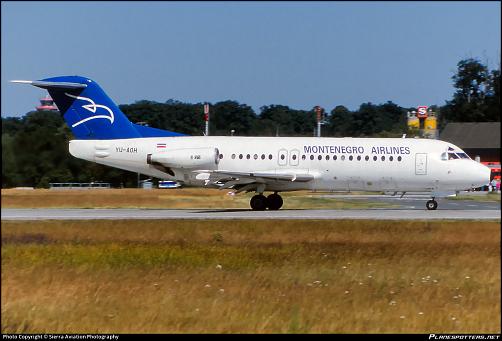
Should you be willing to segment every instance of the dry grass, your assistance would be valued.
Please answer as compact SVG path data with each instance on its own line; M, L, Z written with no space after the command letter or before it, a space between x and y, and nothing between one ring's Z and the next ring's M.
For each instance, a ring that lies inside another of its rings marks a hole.
M215 189L188 188L180 189L154 189L150 190L134 189L58 190L39 189L33 190L3 189L1 193L3 208L125 208L149 208L184 209L193 208L198 209L209 208L249 208L249 200L254 193L242 194L233 196L227 195L227 191L222 191ZM312 208L320 209L329 208L336 209L378 207L392 207L391 204L380 202L374 203L366 201L355 201L330 198L322 198L323 193L315 193L303 191L288 193L282 193L285 209Z
M3 333L92 333L242 333L430 333L500 333L500 226L499 222L443 221L432 222L338 221L96 221L2 222L2 251L1 328Z

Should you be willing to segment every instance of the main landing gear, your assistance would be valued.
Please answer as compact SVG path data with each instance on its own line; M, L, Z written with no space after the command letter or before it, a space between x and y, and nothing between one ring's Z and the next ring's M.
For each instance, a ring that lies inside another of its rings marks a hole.
M438 206L437 200L436 202L433 197L432 200L427 201L426 204L426 208L429 210L436 210Z
M266 197L262 194L259 194L252 197L250 201L250 205L253 210L261 211L267 209L273 210L277 210L281 208L283 204L283 200L281 196L276 193L273 193Z

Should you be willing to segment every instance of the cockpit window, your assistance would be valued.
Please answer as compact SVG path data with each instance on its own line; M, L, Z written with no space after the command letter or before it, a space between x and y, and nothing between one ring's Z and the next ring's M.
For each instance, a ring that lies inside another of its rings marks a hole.
M448 160L457 159L461 158L454 153L450 152L449 152L448 155Z
M465 153L456 153L460 158L465 159L470 159L468 155Z

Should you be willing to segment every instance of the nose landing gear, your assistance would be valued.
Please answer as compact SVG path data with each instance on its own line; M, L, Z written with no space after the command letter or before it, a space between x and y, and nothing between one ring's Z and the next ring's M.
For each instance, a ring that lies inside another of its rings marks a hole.
M250 201L250 205L253 210L261 211L267 208L271 210L277 210L281 208L283 204L283 200L281 196L276 193L273 193L266 197L262 194L258 194L252 197Z
M427 201L426 204L426 208L429 210L436 210L438 206L437 200L436 202L433 197L432 200Z

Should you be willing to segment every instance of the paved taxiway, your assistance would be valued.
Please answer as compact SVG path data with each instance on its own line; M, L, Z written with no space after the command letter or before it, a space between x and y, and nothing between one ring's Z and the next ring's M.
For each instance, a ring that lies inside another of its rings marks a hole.
M401 198L399 196L371 195L328 195L319 196L321 197L342 199L354 202L362 202L385 203L393 206L390 208L405 209L425 209L425 204L427 200L430 200L430 195L411 195ZM437 210L501 210L501 205L500 201L486 201L462 200L438 199L439 206Z
M433 220L442 219L465 220L500 220L501 209L484 210L439 209L435 211L428 211L424 208L418 209L369 209L361 210L357 209L343 210L303 210L255 211L243 209L184 209L180 210L164 209L1 209L1 220L82 220L105 219L123 220L134 219L254 219L356 219L389 220Z

